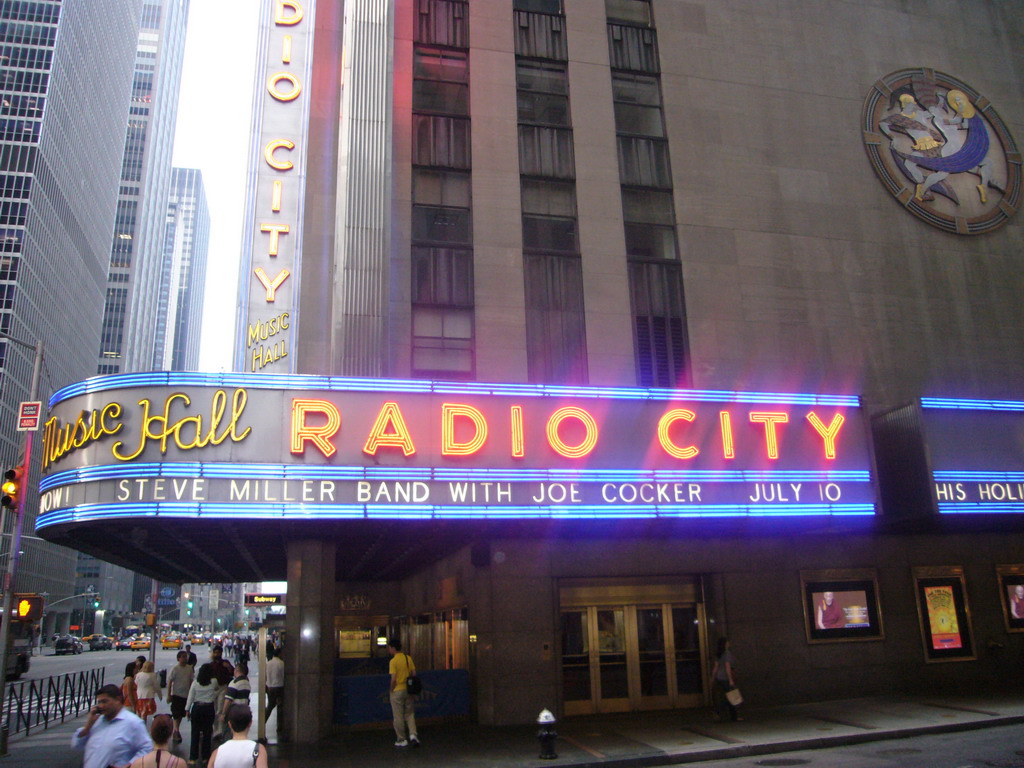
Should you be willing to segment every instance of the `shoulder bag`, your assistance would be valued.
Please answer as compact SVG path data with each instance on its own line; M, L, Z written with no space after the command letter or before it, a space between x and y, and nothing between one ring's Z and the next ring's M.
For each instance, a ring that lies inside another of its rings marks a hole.
M409 695L419 695L422 690L422 685L420 680L416 675L412 674L409 665L409 658L407 654L403 654L405 658L407 669L410 673L407 677L406 682L406 690Z

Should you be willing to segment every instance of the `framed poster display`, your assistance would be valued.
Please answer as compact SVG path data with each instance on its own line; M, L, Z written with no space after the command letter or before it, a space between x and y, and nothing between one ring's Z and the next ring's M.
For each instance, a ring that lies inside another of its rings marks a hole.
M879 640L884 638L876 571L872 569L836 570L800 571L806 635L808 643L820 643L850 641Z
M1024 564L1016 565L997 565L996 568L1006 628L1007 632L1024 632Z
M960 566L943 567L917 567L913 569L917 605L926 661L931 662L975 660L976 656L971 628L963 570Z

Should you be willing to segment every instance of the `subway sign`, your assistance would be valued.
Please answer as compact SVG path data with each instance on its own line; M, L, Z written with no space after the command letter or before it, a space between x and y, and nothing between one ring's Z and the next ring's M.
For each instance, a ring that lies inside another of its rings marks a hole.
M61 390L52 397L42 440L44 474L37 527L115 517L354 519L565 518L650 518L875 514L866 428L855 396L355 379L291 375L164 373L100 376Z
M285 594L251 593L245 593L244 598L244 605L248 607L257 607L279 605L285 605Z

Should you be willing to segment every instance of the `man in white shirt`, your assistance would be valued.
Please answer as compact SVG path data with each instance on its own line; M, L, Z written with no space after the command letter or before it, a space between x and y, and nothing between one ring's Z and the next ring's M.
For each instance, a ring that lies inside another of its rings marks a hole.
M266 664L266 689L268 702L264 722L269 721L270 716L275 708L279 708L278 717L278 727L281 731L284 694L284 664L280 656L268 651L268 660Z
M86 724L72 735L71 744L73 748L85 750L83 768L126 768L137 759L149 753L153 748L153 744L141 719L123 707L122 693L116 685L109 684L100 688L96 694L96 704L90 711Z

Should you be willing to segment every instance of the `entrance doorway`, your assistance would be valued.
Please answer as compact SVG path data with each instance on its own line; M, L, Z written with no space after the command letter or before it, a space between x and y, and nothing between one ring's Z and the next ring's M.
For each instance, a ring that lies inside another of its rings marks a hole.
M706 634L703 603L699 600L699 581L688 580L679 583L659 584L603 584L593 582L560 585L560 611L562 684L565 715L570 715L701 706L705 702Z

